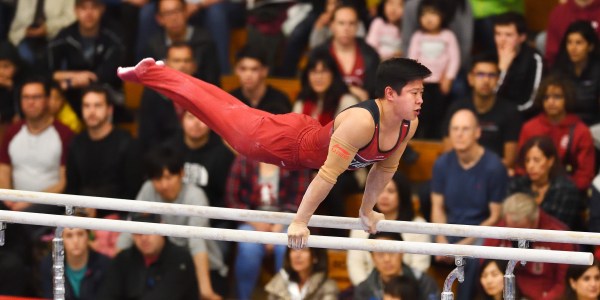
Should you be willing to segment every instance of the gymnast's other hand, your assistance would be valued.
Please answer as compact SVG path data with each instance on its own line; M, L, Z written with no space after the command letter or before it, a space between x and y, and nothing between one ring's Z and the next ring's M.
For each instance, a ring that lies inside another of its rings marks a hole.
M359 216L363 230L371 234L373 234L377 233L377 231L376 227L378 222L385 219L385 218L384 214L376 212L372 210L368 213L364 213L362 209L360 210L359 211Z
M311 234L307 227L307 224L302 222L293 221L289 226L287 231L288 237L288 247L294 249L301 249L307 247L308 237Z

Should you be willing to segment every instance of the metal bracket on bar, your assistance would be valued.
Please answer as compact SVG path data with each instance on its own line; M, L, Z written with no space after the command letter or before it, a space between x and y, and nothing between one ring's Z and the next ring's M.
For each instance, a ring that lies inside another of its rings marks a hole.
M466 261L463 256L455 256L455 262L456 268L452 270L446 279L444 283L444 287L443 291L441 295L441 300L454 300L454 295L452 291L452 286L456 278L460 283L464 282L464 268Z
M505 272L504 279L503 300L516 300L516 281L514 273L514 269L517 263L517 260L509 260L508 264ZM518 240L518 247L526 249L529 245L529 242L526 240ZM526 261L520 261L523 266L526 264Z
M74 206L67 205L66 207L65 205L65 214L68 215L72 215L74 214L74 210L75 210Z
M5 232L7 225L6 227L6 222L0 222L0 246L4 246L5 244Z

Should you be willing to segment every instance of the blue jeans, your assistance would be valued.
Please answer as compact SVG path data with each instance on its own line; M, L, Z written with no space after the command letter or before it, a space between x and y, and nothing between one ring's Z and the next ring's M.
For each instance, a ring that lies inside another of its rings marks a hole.
M238 249L235 261L235 271L237 294L237 299L250 299L259 277L263 259L266 253L265 244L247 243L238 243ZM281 269L286 251L286 246L280 245L274 245L275 267L275 272L277 272ZM244 223L237 228L241 230L255 231L254 227L246 223Z

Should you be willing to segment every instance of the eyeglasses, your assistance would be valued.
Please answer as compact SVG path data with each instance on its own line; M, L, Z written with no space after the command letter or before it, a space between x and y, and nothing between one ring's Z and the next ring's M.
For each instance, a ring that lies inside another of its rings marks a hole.
M499 75L498 73L494 72L475 72L474 75L477 79L478 78L482 79L486 77L492 79L496 79Z

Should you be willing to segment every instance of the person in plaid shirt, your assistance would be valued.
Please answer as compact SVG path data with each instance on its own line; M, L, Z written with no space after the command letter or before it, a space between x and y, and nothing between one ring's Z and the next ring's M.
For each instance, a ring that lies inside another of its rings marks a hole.
M238 154L232 165L227 182L225 199L227 207L232 208L273 211L296 212L311 179L311 175L308 169L294 171L283 169L271 164L261 163ZM275 274L279 271L283 263L286 247L281 245L267 245L252 243L239 243L235 263L235 272L237 293L238 299L250 299L259 276L263 258L267 254L273 253L275 257ZM284 232L284 225L255 222L245 222L239 224L238 229L242 230L276 232Z

